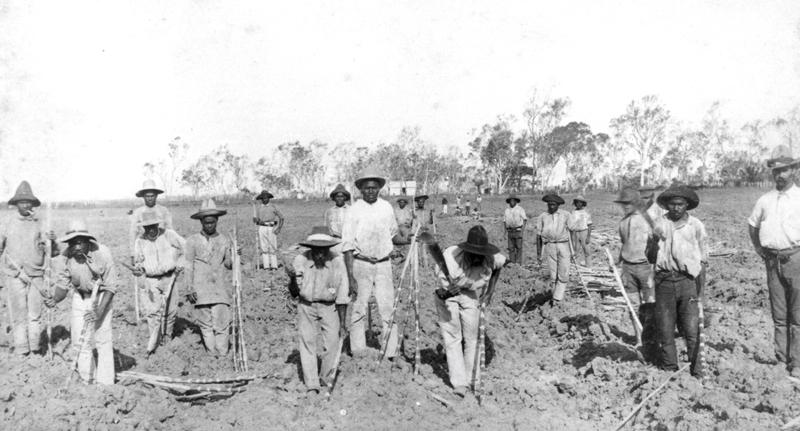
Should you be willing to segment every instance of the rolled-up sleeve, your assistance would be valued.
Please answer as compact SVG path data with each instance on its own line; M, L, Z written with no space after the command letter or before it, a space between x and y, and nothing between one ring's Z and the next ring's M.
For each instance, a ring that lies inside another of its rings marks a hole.
M340 305L345 305L350 302L349 291L349 281L345 265L344 260L340 255L333 259L334 276L337 284L336 290L337 292L335 302Z

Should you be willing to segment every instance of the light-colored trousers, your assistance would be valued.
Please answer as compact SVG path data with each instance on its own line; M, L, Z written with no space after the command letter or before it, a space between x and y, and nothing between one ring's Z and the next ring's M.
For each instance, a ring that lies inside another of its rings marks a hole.
M553 299L558 301L563 300L566 289L566 285L569 279L570 257L570 251L569 242L553 242L544 244L544 253L550 276L550 280L553 286Z
M222 303L215 304L197 305L196 309L199 315L198 321L205 346L210 353L223 355L227 354L229 347L229 333L231 322L230 305Z
M302 301L297 304L298 316L297 322L298 332L298 342L304 382L308 389L318 389L320 385L320 376L327 381L330 373L334 369L339 339L339 332L340 324L335 304L311 303ZM317 337L320 332L322 337L321 366L318 370Z
M262 264L265 269L278 269L278 264L277 256L278 248L277 237L274 232L275 226L258 226L258 235L261 253Z
M72 296L71 325L71 341L75 349L80 349L78 360L78 370L82 379L87 382L95 381L96 383L109 385L114 384L115 379L114 358L112 339L112 323L113 307L110 306L103 320L94 322L95 330L87 332L85 341L88 348L84 349L80 344L80 339L85 323L85 314L92 305L89 294L85 299L75 291ZM100 292L97 298L98 305L102 297L108 293ZM97 359L94 358L93 349L97 349Z
M19 354L26 354L32 351L40 351L41 327L40 323L42 314L43 299L40 291L43 285L43 277L31 277L31 285L27 285L16 277L6 277L6 283L5 287L10 298L11 314L13 318L13 335L15 352Z
M575 253L575 259L577 265L577 256L579 252L582 252L584 257L584 265L588 267L590 264L590 257L589 257L587 241L588 237L588 229L584 229L586 230L574 231L571 232L571 240L573 245L573 249Z
M393 308L394 292L391 264L390 260L374 264L354 259L353 264L353 275L358 285L357 296L352 308L350 335L350 347L353 352L366 350L365 323L369 298L374 294L377 303L382 325L382 334L386 334L389 329L389 322ZM397 344L397 324L393 323L386 351L389 358L396 356Z
M174 284L169 296L166 299L167 303L166 310L161 309L165 297L176 275L156 277L143 277L143 289L140 290L140 299L145 316L146 316L150 333L154 331L160 331L162 319L166 318L166 337L172 338L173 329L176 318L178 305L178 296L175 292L175 288ZM160 316L160 312L166 312L164 317Z
M448 370L450 382L453 387L468 386L471 380L473 370L477 344L479 319L479 304L476 292L463 290L459 295L443 300L437 297L435 300L438 314L437 322L441 330L444 343L448 366Z

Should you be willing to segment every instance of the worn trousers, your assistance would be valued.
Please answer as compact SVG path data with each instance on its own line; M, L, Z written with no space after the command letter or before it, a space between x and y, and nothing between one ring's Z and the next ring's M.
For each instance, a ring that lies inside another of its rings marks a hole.
M788 258L780 258L770 254L765 261L767 270L767 281L774 331L774 348L777 359L786 363L789 368L800 367L800 254L796 254Z
M544 244L544 253L550 276L550 281L553 287L553 299L558 301L563 300L566 289L566 285L569 279L570 257L570 250L569 243L565 241L563 242L552 242Z
M277 237L274 232L275 226L258 226L258 236L261 254L262 264L265 269L278 269L278 262L277 258L278 246Z
M6 288L10 306L9 312L13 320L13 335L15 352L19 354L26 354L32 351L39 351L41 338L42 299L43 277L31 277L31 285L25 284L19 277L6 277Z
M692 363L692 372L696 369L697 359L696 354L699 341L698 333L699 329L699 310L697 302L697 291L695 281L687 276L679 273L657 273L655 277L656 315L656 322L658 333L660 363L662 368L668 370L678 370L678 366L676 345L674 336L677 322L684 333L689 358Z
M472 376L477 344L479 320L479 303L476 292L463 290L460 294L445 300L436 297L437 322L441 331L446 353L450 383L455 388L461 386L468 386Z
M356 259L353 263L353 275L358 285L356 300L352 307L350 335L350 347L353 352L366 350L365 324L368 304L370 296L375 296L382 324L382 334L390 333L386 352L388 358L396 356L397 344L397 323L392 324L390 332L389 323L393 309L394 293L391 262L385 261L374 264Z
M513 263L522 264L523 262L523 234L522 230L511 229L507 231L508 243L509 261Z
M230 305L222 303L213 304L197 305L196 309L199 315L198 321L205 346L210 353L214 354L225 355L229 349L229 334L231 322Z
M582 252L584 257L584 265L588 267L590 264L590 260L588 252L588 246L587 242L588 238L588 229L584 229L586 230L574 231L571 232L571 239L575 256L575 260L577 264L577 256L579 252Z
M298 346L303 374L304 383L308 389L318 389L320 385L320 376L328 383L332 371L336 365L336 360L339 337L340 323L335 304L315 303L309 303L305 301L299 301L297 308ZM318 368L317 334L321 334L322 342L322 348L319 355L321 359L321 367Z
M81 336L85 323L85 313L93 306L88 294L85 298L78 294L73 292L71 316L71 343L78 352L78 373L84 381L108 385L114 384L115 378L112 325L113 308L110 306L103 320L93 322L93 328L88 328L84 340L85 344L81 345ZM100 292L97 298L98 305L106 293ZM96 361L93 352L96 348L97 356Z
M147 319L149 329L151 334L155 331L160 331L164 319L166 319L166 329L165 333L168 338L172 337L175 320L177 315L178 299L173 282L176 276L174 274L169 276L155 277L143 277L143 289L140 290L140 301L142 305L142 309ZM165 303L167 309L163 309Z
M647 262L637 263L630 263L623 261L621 267L621 278L627 292L632 293L637 293L641 303L650 303L655 302L654 283L654 277L653 268L651 264Z

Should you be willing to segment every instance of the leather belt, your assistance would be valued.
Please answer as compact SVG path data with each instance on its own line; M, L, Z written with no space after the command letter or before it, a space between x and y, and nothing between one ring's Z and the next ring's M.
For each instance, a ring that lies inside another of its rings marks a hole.
M778 250L778 249L763 248L767 253L779 259L781 263L785 263L789 261L794 254L800 252L800 245L795 247L787 248Z
M375 264L387 261L391 258L388 255L382 258L378 259L379 258L370 257L359 254L353 256L355 257L353 258L373 264Z
M544 244L557 243L565 243L569 241L567 240L563 240L561 241L544 241Z
M148 278L158 279L160 278L172 276L174 272L174 270L171 270L164 273L157 275L149 275L145 274L145 277Z
M275 222L263 222L259 225L269 227L275 226L279 223Z
M308 305L309 306L314 304L331 305L335 305L335 301L309 301L302 298L299 298L299 302L304 305Z

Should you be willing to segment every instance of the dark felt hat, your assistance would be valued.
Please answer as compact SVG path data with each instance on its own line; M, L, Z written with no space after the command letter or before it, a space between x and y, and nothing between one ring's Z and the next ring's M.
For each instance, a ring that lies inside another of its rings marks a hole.
M521 202L520 198L515 195L516 194L512 194L507 198L505 199L506 203L510 203L511 200L515 200L517 203Z
M136 197L143 197L145 193L150 192L154 192L156 195L164 193L164 191L156 186L156 182L152 179L148 179L143 182L142 188L135 193Z
M339 244L338 240L330 235L329 229L325 226L314 226L309 236L304 241L300 241L299 244L306 247L315 248L327 248Z
M209 199L202 202L200 209L195 213L190 216L193 219L202 220L203 217L210 216L219 217L228 213L224 210L217 209L216 205L213 199Z
M416 203L416 201L425 200L429 199L429 196L424 194L420 195L416 195L413 199Z
M771 169L776 170L797 168L800 164L800 160L793 158L791 150L787 145L779 145L774 149L770 158L766 162L766 166Z
M480 225L476 225L469 230L466 241L459 244L457 246L466 252L484 256L491 256L499 252L498 248L488 242L488 235L484 227Z
M547 202L553 202L558 204L561 205L565 204L565 200L556 194L550 193L551 194L546 194L542 199L542 201Z
M274 195L270 193L270 192L266 190L262 190L254 199L255 200L260 200L264 198L268 198L270 199L274 198Z
M680 185L678 186L672 186L660 194L657 199L657 202L659 206L665 209L668 202L674 197L682 197L687 200L688 205L687 209L691 210L695 208L699 205L699 198L695 191L686 186Z
M16 191L14 196L9 200L8 205L15 205L21 201L27 201L31 202L33 207L37 207L41 205L39 199L35 197L32 191L30 184L26 181L22 181L18 187Z
M640 200L640 196L639 191L629 188L625 188L620 191L618 196L614 202L623 204L634 203L638 202Z
M337 185L329 195L331 199L334 199L337 194L342 193L345 197L346 201L351 199L351 195L349 191L347 191L343 184L337 184Z
M406 203L407 205L409 201L407 197L400 197L396 199L397 202L401 202L401 201Z

